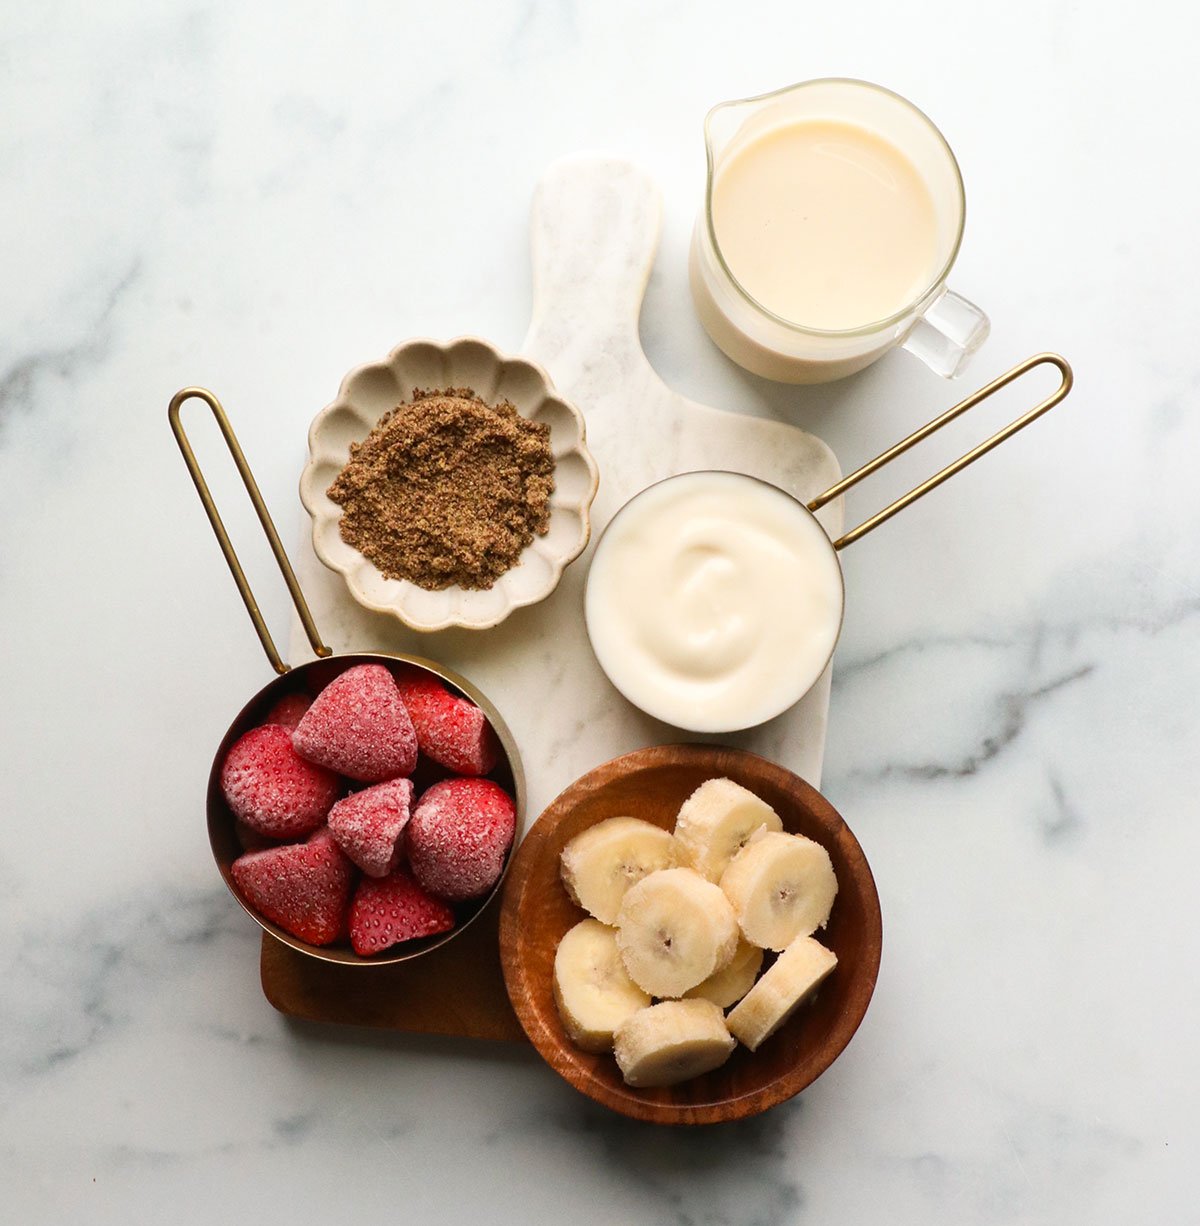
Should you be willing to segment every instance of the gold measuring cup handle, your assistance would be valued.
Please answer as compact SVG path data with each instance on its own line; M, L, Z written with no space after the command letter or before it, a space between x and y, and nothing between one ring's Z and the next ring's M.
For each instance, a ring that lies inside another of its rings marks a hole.
M1040 353L1023 361L838 482L807 504L809 511L814 512L993 394L1038 366L1053 365L1062 376L1059 386L1048 396L1020 417L907 493L833 542L837 551L859 539L1054 407L1068 394L1073 384L1073 373L1067 361L1057 353Z
M181 425L180 412L183 404L192 398L204 401L213 413L266 536L312 648L318 657L328 657L332 652L321 640L293 570L245 457L220 402L212 392L200 387L187 387L176 393L170 401L168 415L172 430L229 568L267 656L278 674L289 672L289 666L281 658L263 618L189 441Z

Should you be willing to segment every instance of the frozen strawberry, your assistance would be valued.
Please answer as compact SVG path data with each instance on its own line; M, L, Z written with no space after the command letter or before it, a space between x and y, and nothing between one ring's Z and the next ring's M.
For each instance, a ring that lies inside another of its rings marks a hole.
M370 877L384 878L397 867L401 851L400 838L409 819L413 788L409 779L397 779L373 786L338 801L329 812L328 825L331 833L346 855Z
M426 890L442 898L458 901L473 898L486 893L499 877L515 832L515 808L511 797L490 780L458 778L436 784L425 791L411 817L406 834L407 853L413 876Z
M417 744L412 722L390 671L379 664L353 666L326 686L319 694L292 734L295 750L305 758L361 782L375 783L411 774L416 762Z
M446 931L454 927L455 917L450 907L428 894L401 869L384 879L363 878L355 894L350 914L350 936L353 950L360 955L375 954L401 942Z
M263 723L277 724L293 730L314 701L308 694L294 693L283 697L272 707Z
M278 839L295 839L307 834L321 825L341 790L341 782L332 772L301 757L293 749L291 732L282 726L268 724L246 733L231 747L222 766L220 783L223 795L233 814L262 835Z
M343 936L354 875L353 866L339 848L327 829L320 829L303 844L290 844L244 854L232 863L232 876L242 896L259 913L300 939L314 945L326 945Z
M433 675L416 669L406 669L395 679L413 722L420 752L459 775L478 776L488 774L496 764L499 754L497 738L481 709L470 700L452 693Z

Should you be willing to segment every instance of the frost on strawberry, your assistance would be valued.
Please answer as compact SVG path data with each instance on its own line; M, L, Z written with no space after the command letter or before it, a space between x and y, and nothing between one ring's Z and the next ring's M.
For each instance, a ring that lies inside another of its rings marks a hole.
M267 725L251 730L236 741L227 754L221 770L220 785L226 802L235 816L258 833L274 839L292 839L302 837L319 827L343 788L341 782L334 773L299 756L293 748L291 732L279 725Z
M484 776L495 767L499 756L498 741L483 712L475 703L450 691L438 678L417 669L404 669L397 678L397 685L413 722L420 752L459 775Z
M376 954L403 942L451 930L455 924L454 911L442 901L429 895L402 869L385 878L379 879L363 878L356 891L350 914L350 935L353 950L362 957Z
M485 779L457 778L435 784L424 793L414 811L406 833L408 859L415 879L433 895L455 901L475 898L487 892L500 877L515 830L515 807L511 798L497 784Z
M314 700L292 734L294 748L304 758L360 782L375 783L411 774L416 764L417 740L411 719L390 671L382 665L368 664L350 668L328 684Z
M409 820L413 786L409 779L398 779L372 786L338 801L329 812L328 821L330 832L347 856L370 877L384 878L397 867L401 853L401 837Z
M294 936L312 945L324 946L337 940L345 934L347 910L355 874L352 864L339 848L327 829L320 829L306 843L286 845L244 854L232 863L232 877L241 895L253 909Z

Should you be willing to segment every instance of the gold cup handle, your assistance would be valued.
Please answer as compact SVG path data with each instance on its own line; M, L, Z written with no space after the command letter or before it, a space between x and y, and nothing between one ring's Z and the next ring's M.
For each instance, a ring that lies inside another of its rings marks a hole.
M200 399L208 405L216 420L264 531L313 651L322 658L332 653L322 642L290 563L252 473L221 404L213 393L201 387L186 387L171 398L168 413L170 425L229 568L267 656L277 673L286 673L290 668L281 658L263 618L180 420L181 406L190 399Z
M1073 375L1070 365L1062 356L1052 353L1042 353L1030 357L1000 376L846 477L807 504L808 509L814 512L993 394L1038 366L1053 365L1062 376L1059 386L1048 396L1020 417L907 493L833 542L834 548L839 550L859 539L1032 422L1064 399L1073 385Z

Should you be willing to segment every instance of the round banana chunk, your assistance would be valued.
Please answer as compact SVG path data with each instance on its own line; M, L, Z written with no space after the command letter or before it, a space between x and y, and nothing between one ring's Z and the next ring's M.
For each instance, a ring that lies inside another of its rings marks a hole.
M769 805L751 792L727 778L715 778L706 781L685 801L677 816L674 834L679 865L693 868L708 880L718 882L733 856L742 848L754 832L762 828L774 831L782 831L782 821Z
M726 1018L729 1031L752 1052L782 1025L837 965L836 955L810 936L802 936L788 946Z
M615 1034L614 1053L626 1083L635 1087L669 1086L713 1070L725 1062L736 1045L719 1007L706 1000L663 1001L639 1011L619 1026Z
M626 889L652 872L675 865L675 845L671 832L646 821L624 815L603 820L570 840L563 849L560 859L560 873L564 886L573 901L604 924L614 925Z
M553 986L555 1002L565 1030L575 1044L587 1051L602 1052L612 1049L614 1031L620 1024L651 1003L651 997L629 979L617 947L614 930L589 917L577 924L564 935L555 953Z
M720 888L690 869L674 868L654 872L630 888L625 894L617 919L617 943L630 978L654 997L677 997L728 965L738 945L738 924L733 908Z
M762 949L744 940L740 940L732 960L727 966L684 994L684 998L698 998L708 1000L723 1009L735 1004L749 991L758 976L764 956Z
M798 936L807 936L826 925L838 889L836 877L828 852L819 844L803 836L763 830L756 833L730 863L719 884L733 906L745 939L768 950L782 951Z

